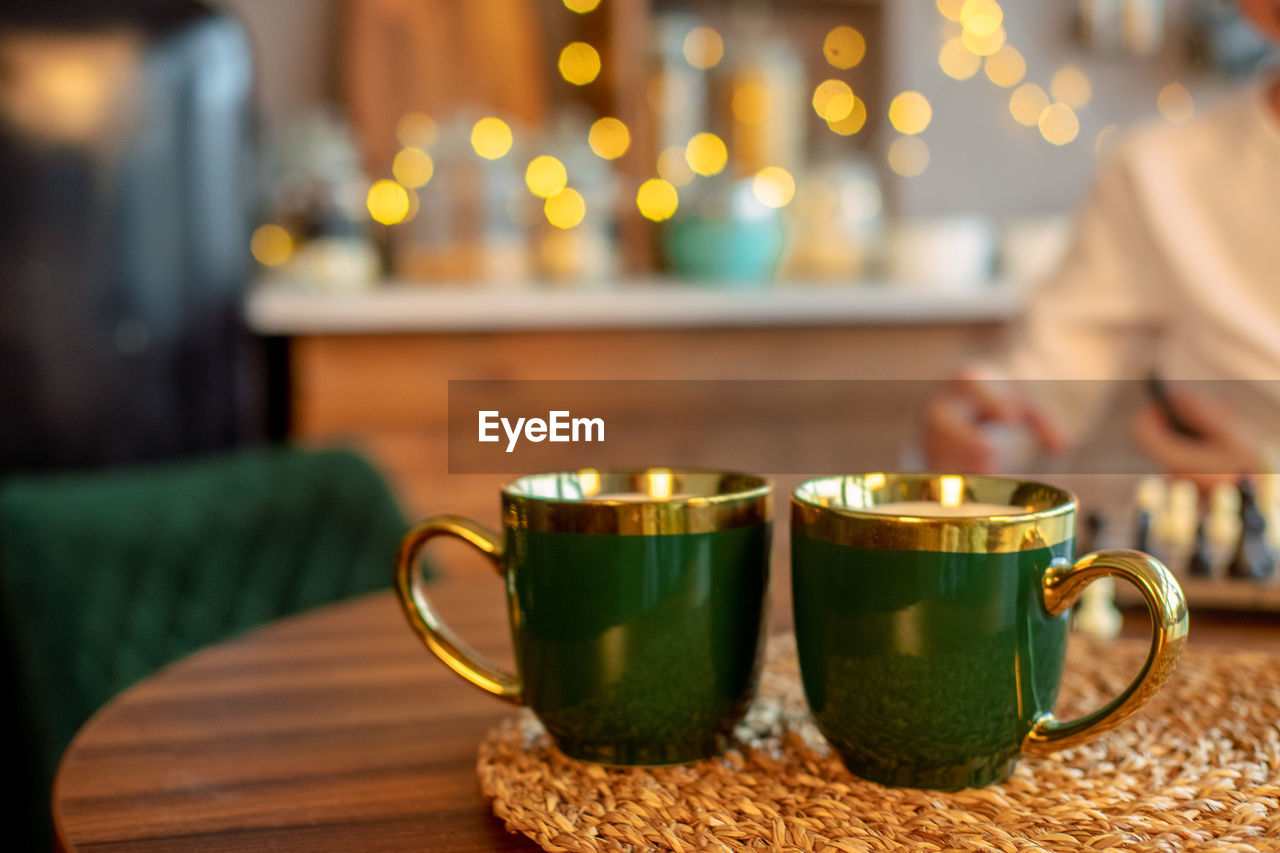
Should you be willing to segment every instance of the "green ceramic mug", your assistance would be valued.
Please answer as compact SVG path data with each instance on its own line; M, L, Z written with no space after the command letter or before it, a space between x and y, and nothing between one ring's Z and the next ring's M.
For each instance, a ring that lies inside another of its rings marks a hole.
M1136 551L1104 551L1073 560L1075 500L1068 492L1046 485L996 477L876 474L822 477L800 485L792 499L792 568L796 638L805 693L818 726L854 774L888 785L944 789L986 785L1008 777L1022 753L1044 755L1088 741L1121 723L1148 700L1170 674L1186 641L1187 607L1176 581L1158 561ZM1114 701L1081 719L1060 723L1053 716L1067 640L1067 612L1087 583L1106 575L1128 579L1140 589L1152 614L1151 650L1139 675Z
M426 645L448 666L484 691L531 708L565 755L605 764L648 765L685 762L715 756L752 697L761 664L771 528L771 485L760 477L729 473L652 468L632 471L580 471L525 476L501 488L502 534L457 516L438 516L420 523L404 537L394 581L406 616ZM433 611L416 565L422 546L439 534L459 537L485 554L505 578L517 673L505 672L463 645Z

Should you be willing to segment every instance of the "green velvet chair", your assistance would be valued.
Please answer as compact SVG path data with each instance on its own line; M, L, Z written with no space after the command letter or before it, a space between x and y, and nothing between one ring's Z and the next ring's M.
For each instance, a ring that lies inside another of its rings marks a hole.
M347 451L261 450L123 472L13 478L0 484L0 650L6 687L5 720L17 754L16 774L31 795L28 803L9 803L31 836L31 849L47 849L48 787L59 757L78 727L112 696L165 663L205 646L279 617L390 585L391 565L406 522L379 474L363 460Z

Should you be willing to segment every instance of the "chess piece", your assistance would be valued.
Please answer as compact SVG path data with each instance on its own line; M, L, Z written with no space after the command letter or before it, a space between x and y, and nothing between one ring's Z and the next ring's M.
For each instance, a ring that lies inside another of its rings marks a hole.
M1103 577L1086 586L1082 593L1080 602L1076 609L1074 625L1077 630L1089 636L1110 640L1119 634L1124 617L1114 605L1114 580L1110 577Z
M1134 549L1150 554L1153 549L1153 530L1164 511L1166 488L1163 480L1157 477L1145 477L1139 482L1135 495L1136 514L1134 528Z
M1158 525L1153 525L1153 536L1155 540L1156 554L1168 567L1185 567L1189 562L1197 532L1199 508L1197 489L1191 481L1177 479L1169 488L1167 508Z
M1241 533L1237 548L1228 567L1229 577L1260 581L1270 578L1275 569L1275 556L1266 539L1266 520L1258 506L1255 492L1251 482L1243 478L1238 483L1240 499L1240 521Z
M1240 514L1240 493L1234 484L1220 483L1214 487L1210 495L1209 511L1205 523L1205 532L1211 564L1210 575L1216 577L1225 574L1241 535Z
M1090 512L1086 515L1082 540L1076 550L1081 554L1087 554L1099 549L1102 535L1105 528L1105 518L1101 513L1095 510Z
M1202 519L1196 529L1196 535L1190 559L1188 563L1188 576L1202 578L1211 576L1214 562L1206 532L1206 522Z

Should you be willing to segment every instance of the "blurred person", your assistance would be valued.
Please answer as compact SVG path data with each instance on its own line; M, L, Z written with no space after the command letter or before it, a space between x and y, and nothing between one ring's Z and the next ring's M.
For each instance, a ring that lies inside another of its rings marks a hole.
M1011 348L993 363L968 367L932 398L925 411L925 455L933 469L983 473L999 468L1001 430L1023 431L1042 452L1066 451L1107 407L1110 380L1140 380L1153 375L1180 380L1280 380L1280 91L1280 74L1252 83L1213 112L1186 125L1144 127L1116 145L1078 215L1073 244L1054 276L1035 295ZM1169 395L1183 430L1152 401L1135 416L1131 431L1138 446L1170 475L1196 481L1201 487L1262 471L1268 449L1223 402L1196 393L1174 390ZM1280 46L1280 0L1238 0L1241 13L1268 39ZM1083 382L1025 382L1016 380L1090 380Z

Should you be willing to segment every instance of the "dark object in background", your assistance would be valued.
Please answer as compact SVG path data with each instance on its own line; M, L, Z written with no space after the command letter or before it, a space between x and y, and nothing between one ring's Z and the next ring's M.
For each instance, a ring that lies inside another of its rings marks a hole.
M252 66L247 40L237 20L187 0L4 0L0 10L0 246L0 473L168 458L235 446L263 435L262 370L256 345L243 326L239 307L249 268L248 243L252 225Z
M1191 556L1188 565L1188 574L1193 577L1207 577L1211 575L1213 561L1209 549L1206 532L1206 521L1202 518L1197 525L1195 538Z
M10 478L0 489L0 664L6 699L0 707L10 745L8 771L18 793L5 798L6 840L14 850L48 850L50 784L58 759L76 729L107 699L163 664L203 646L278 617L387 586L405 521L381 477L361 458L339 451L271 450L217 456L195 463L168 464L119 472Z
M1253 484L1246 477L1239 480L1241 533L1239 543L1228 568L1229 577L1260 581L1270 578L1275 569L1275 556L1266 540L1266 518L1258 506Z

